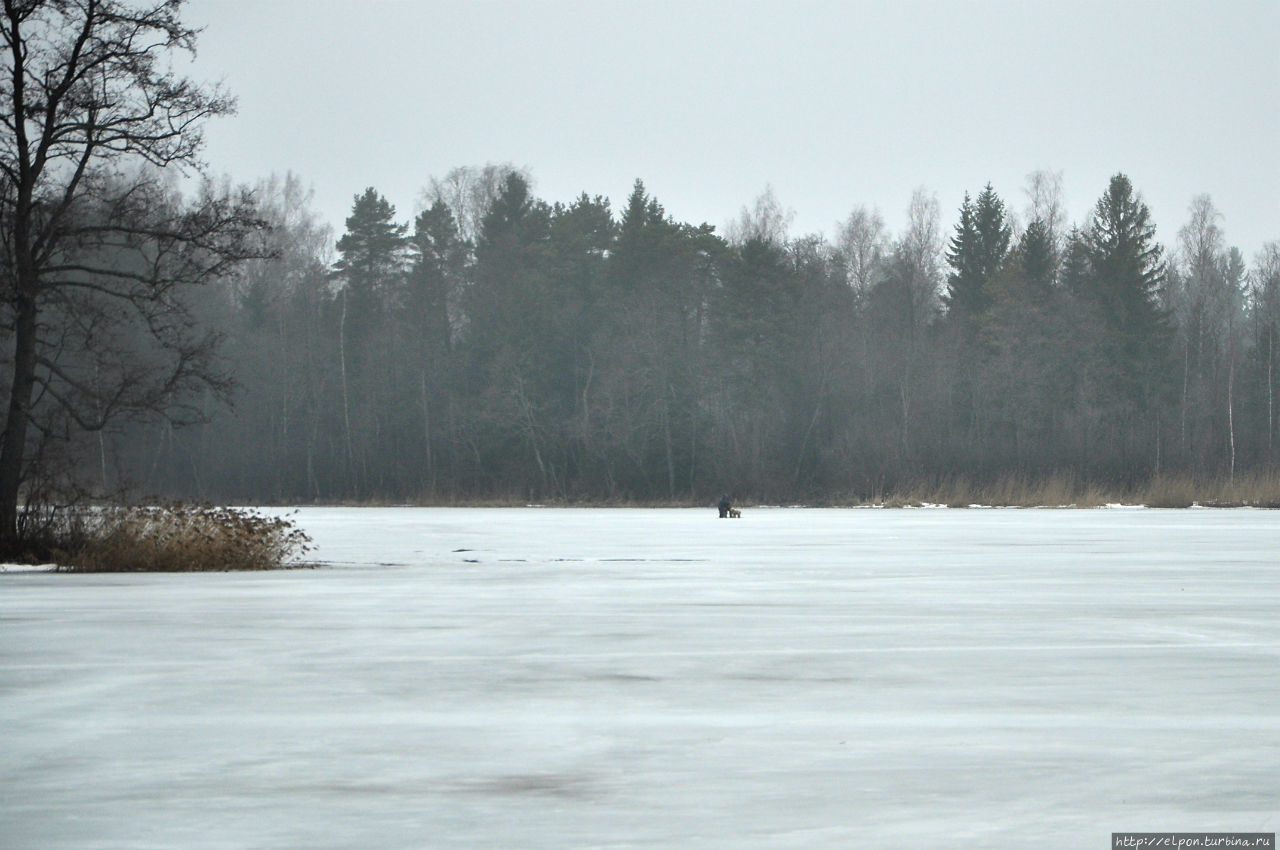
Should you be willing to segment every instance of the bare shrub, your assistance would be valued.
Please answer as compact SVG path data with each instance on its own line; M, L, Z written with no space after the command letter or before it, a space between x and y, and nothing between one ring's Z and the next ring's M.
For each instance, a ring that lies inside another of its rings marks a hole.
M79 572L162 572L268 570L299 565L293 560L311 550L310 538L285 517L269 517L250 510L178 503L159 506L110 507L80 514L73 528L66 529L67 553L62 569Z

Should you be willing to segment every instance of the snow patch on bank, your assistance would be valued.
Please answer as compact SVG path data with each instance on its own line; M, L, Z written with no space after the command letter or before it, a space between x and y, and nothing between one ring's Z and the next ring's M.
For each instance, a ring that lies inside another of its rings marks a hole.
M52 563L35 565L25 564L0 564L0 573L36 573L55 572L57 569L57 565Z

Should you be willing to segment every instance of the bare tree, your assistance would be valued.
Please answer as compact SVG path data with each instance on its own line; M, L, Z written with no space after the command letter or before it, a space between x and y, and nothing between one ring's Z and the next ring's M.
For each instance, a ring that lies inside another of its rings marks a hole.
M1276 410L1275 375L1277 330L1280 326L1280 242L1267 242L1255 258L1254 268L1251 273L1250 300L1256 328L1255 341L1260 357L1266 359L1261 373L1265 376L1266 441L1267 457L1270 462L1274 456Z
M1037 220L1043 223L1050 236L1056 255L1061 256L1066 241L1067 221L1063 198L1063 172L1041 169L1028 173L1025 191L1028 198L1028 204L1026 209L1027 225Z
M910 435L913 427L920 371L923 364L925 328L938 316L941 306L943 241L938 203L935 195L922 188L914 190L907 212L907 227L895 243L885 276L872 291L871 304L876 332L882 339L883 373L892 384L898 401L897 442L903 459L911 453Z
M1218 433L1222 433L1229 449L1234 444L1234 418L1231 408L1238 331L1243 327L1244 291L1244 263L1235 250L1227 248L1220 222L1222 217L1207 194L1193 197L1187 222L1178 232L1178 247L1164 300L1177 321L1182 369L1182 398L1180 408L1180 444L1184 450L1201 442L1201 450L1215 456L1219 445ZM1221 422L1211 411L1226 409L1227 415Z
M916 188L909 206L907 227L896 245L896 255L911 269L910 280L914 324L919 328L931 321L941 305L942 270L944 242L940 222L940 212L936 195L923 188Z
M781 205L771 187L767 185L765 189L757 198L751 208L744 206L735 220L729 223L725 230L726 240L732 244L742 244L750 240L755 239L780 247L787 243L789 230L795 215L794 211Z
M202 121L233 110L233 101L221 92L173 75L166 59L176 51L193 51L197 32L180 22L181 0L138 5L120 0L3 0L0 70L0 267L4 332L12 352L0 452L0 541L18 541L20 495L33 458L46 438L102 429L115 418L157 412L182 417L195 411L183 403L193 392L226 388L213 360L217 336L198 329L182 297L185 288L227 273L235 262L255 252L248 242L260 226L246 195L236 198L207 189L192 205L180 204L160 173L167 166L198 168Z
M859 206L853 210L845 221L839 225L836 248L848 284L860 300L865 298L882 274L886 256L889 251L889 242L884 220L878 211Z
M419 212L429 209L438 201L443 202L454 216L461 239L474 245L479 235L482 222L510 175L518 175L531 187L533 181L527 168L520 168L508 162L499 164L490 163L483 166L465 166L452 169L444 178L431 178L428 186L420 191L417 206Z

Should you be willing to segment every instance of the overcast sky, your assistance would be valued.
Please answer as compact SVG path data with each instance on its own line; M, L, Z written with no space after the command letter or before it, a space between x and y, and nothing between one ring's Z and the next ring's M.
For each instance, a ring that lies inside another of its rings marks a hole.
M195 74L223 81L239 99L239 114L208 126L206 157L215 171L245 182L291 170L315 188L315 208L340 234L354 195L371 185L396 204L401 221L411 219L421 187L454 167L508 161L529 169L540 198L569 201L582 192L606 195L619 210L637 176L675 219L722 227L767 187L795 214L792 233L833 233L858 204L878 208L896 232L916 186L936 193L949 232L966 189L975 195L989 180L1015 211L1024 209L1026 176L1036 168L1062 172L1069 216L1082 223L1114 172L1127 172L1153 211L1162 242L1173 243L1193 195L1208 193L1222 214L1228 240L1251 256L1267 241L1280 239L1280 1L926 2L627 2L540 0L489 2L285 0L190 0L185 20L204 27Z

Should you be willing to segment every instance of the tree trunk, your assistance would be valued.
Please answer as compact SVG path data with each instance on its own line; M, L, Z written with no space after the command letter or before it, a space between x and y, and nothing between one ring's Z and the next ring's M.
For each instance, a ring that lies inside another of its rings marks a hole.
M1234 487L1234 478L1236 459L1233 407L1234 365L1234 346L1229 354L1229 369L1227 393L1227 415L1229 439L1230 464L1229 469L1229 483Z
M1267 327L1267 461L1274 461L1275 457L1271 450L1271 443L1272 437L1275 433L1275 385L1271 379L1271 370L1276 358L1271 354L1272 340L1275 331Z
M347 467L352 480L346 481L348 488L355 481L355 498L360 499L359 474L356 468L349 411L349 394L346 349L347 290L344 286L342 293L342 301L339 328L339 353L344 429L344 438Z
M1187 453L1187 419L1189 372L1189 359L1190 343L1188 339L1184 346L1184 362L1180 416L1180 443L1179 447L1184 463Z
M426 484L432 497L434 497L436 488L436 478L432 448L431 417L430 403L428 390L426 373L424 371L421 376L421 396L423 416L423 439L427 476Z
M662 416L664 440L664 454L667 474L668 492L668 498L674 500L675 494L675 473L669 405L665 402Z
M900 437L900 448L903 463L906 463L909 455L909 430L911 407L911 395L910 391L911 373L911 366L908 360L904 373L900 378L899 387L900 405L902 419Z
M689 447L688 493L691 499L696 492L696 464L698 453L697 417L693 410L688 411L690 432Z
M1155 405L1155 452L1154 475L1157 479L1161 476L1162 444L1161 415L1160 405Z
M800 485L800 479L803 469L804 460L810 437L821 415L823 400L821 394L812 415L804 432L796 459L792 483L795 490L799 493Z
M19 535L19 490L21 485L29 420L29 413L35 380L37 320L37 310L35 299L28 291L18 296L15 320L15 344L10 399L3 433L0 437L0 541L7 543L17 542Z

